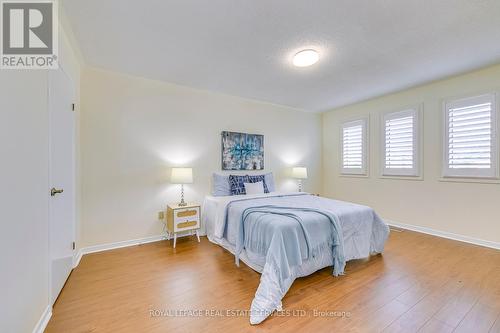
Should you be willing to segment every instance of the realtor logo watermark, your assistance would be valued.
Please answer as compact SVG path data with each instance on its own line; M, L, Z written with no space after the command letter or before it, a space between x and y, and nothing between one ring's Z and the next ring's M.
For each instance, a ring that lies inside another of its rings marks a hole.
M58 31L57 2L54 0L33 0L29 1L0 1L1 12L0 16L2 21L1 28L1 57L0 68L5 69L54 69L58 68L58 63L57 59L58 51Z

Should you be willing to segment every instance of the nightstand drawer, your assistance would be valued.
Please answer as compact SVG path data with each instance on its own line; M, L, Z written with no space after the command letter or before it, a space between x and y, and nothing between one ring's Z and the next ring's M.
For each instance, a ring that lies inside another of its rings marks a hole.
M186 230L197 229L200 227L198 218L197 220L187 220L183 222L177 223L174 226L174 231L181 231Z
M199 220L200 218L199 207L189 207L191 208L181 209L175 209L174 212L174 224L178 225L176 224L182 223L188 221Z
M188 221L184 222L177 224L177 228L180 229L196 226L198 225L198 221Z
M176 210L175 212L175 216L178 218L191 217L200 215L199 214L199 210L196 206L196 208L188 208L184 210Z

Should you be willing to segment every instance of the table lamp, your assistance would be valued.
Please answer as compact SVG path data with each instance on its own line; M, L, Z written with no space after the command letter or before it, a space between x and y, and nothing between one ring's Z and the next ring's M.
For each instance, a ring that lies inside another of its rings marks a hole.
M181 186L181 200L179 204L177 205L182 206L186 206L187 204L184 200L184 184L189 184L193 183L193 181L192 168L172 168L171 177L171 183L176 184L180 184Z
M305 167L294 167L292 170L292 177L299 180L298 181L299 192L302 192L302 179L307 179L307 168Z

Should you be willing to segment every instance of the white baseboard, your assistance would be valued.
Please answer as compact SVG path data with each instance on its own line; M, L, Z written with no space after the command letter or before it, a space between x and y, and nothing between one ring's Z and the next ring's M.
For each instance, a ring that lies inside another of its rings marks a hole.
M74 268L78 266L83 255L93 253L111 250L121 248L138 245L164 240L166 239L164 235L156 235L158 236L153 236L137 239L122 241L117 242L91 246L81 248L76 254L74 258L73 265Z
M43 333L52 315L52 307L49 305L44 311L41 317L36 325L33 330L33 333Z
M83 255L93 253L99 252L121 248L143 244L160 241L166 239L165 235L157 235L143 238L117 242L98 245L91 246L82 248L75 254L73 261L73 268L77 267L79 264ZM182 234L178 234L177 237L179 238L189 236L189 233ZM201 233L200 236L204 236Z
M79 264L83 255L82 249L81 249L74 253L73 258L73 269L76 268Z
M405 224L389 220L384 220L388 225L399 228L413 231L427 234L435 236L454 240L468 243L485 247L496 249L500 249L500 243L491 241L484 240L466 236L461 235L433 229L425 227L418 226Z

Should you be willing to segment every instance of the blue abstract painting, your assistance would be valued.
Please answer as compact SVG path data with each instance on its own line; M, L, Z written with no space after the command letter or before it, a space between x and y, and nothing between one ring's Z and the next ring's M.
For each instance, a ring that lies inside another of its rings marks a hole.
M264 170L264 136L262 135L222 131L222 170Z

